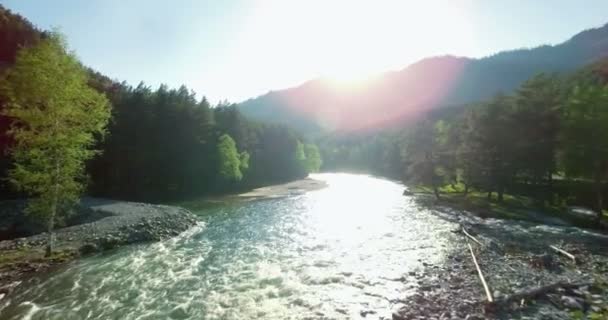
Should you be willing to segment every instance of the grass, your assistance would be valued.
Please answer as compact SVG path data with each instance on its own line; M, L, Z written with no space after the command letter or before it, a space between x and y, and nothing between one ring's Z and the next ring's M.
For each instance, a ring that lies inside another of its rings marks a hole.
M52 264L66 262L71 260L76 256L76 252L73 250L59 250L53 253L50 257L46 257L43 248L37 248L23 247L23 248L8 250L4 250L0 251L0 269L8 268L21 263L47 263Z
M488 200L486 192L470 191L466 197L464 195L464 185L460 184L442 186L439 190L441 198L437 203L469 211L481 217L488 218L523 220L537 222L543 222L543 217L550 218L558 218L577 226L596 228L597 226L595 222L585 218L569 213L566 206L547 203L542 203L530 197L510 194L504 194L502 203L498 201L496 192L492 194L492 199ZM433 194L432 189L427 187L417 187L411 190L416 193ZM604 211L604 215L608 218L608 211Z
M10 250L2 251L0 257L0 267L10 264L27 260L37 255L30 249L18 249L16 250Z

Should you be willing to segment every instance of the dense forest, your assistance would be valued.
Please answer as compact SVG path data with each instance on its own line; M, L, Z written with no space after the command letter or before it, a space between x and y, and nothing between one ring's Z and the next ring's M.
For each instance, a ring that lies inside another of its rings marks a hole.
M195 93L184 86L174 89L163 85L155 89L141 83L136 87L110 79L81 65L88 79L88 86L107 98L111 106L111 116L104 139L99 139L96 148L100 153L86 164L86 172L89 179L89 194L95 196L154 202L166 201L201 195L239 191L244 189L301 178L309 172L318 170L321 164L320 154L316 146L306 142L303 137L285 126L261 124L245 119L233 104L226 103L213 106L203 97L198 99ZM10 70L23 49L35 47L44 40L52 37L52 33L40 31L24 18L0 6L0 66L3 71ZM0 119L0 177L0 195L10 198L19 196L10 185L6 178L14 160L10 152L13 140L8 130L14 122L11 117L4 114ZM2 95L1 107L6 107L7 97ZM59 75L49 75L50 79Z
M412 125L399 129L358 136L333 134L320 138L318 143L325 161L324 169L362 171L399 179L411 184L430 188L438 199L443 190L458 191L466 195L470 192L485 192L489 200L503 201L505 194L526 196L535 200L538 205L584 205L595 209L599 220L605 207L606 185L608 177L608 58L571 73L565 74L539 74L527 80L511 94L498 94L484 102L434 110Z

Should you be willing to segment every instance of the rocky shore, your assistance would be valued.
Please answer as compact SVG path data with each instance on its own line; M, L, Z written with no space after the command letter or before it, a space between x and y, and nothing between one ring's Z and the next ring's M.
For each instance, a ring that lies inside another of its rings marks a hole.
M36 226L24 231L18 221L13 221L13 225L8 225L16 215L14 211L24 208L21 203L3 203L3 226L5 230L10 228L17 229L21 232L31 232L35 234L10 240L0 241L0 299L6 296L20 283L22 279L38 272L44 272L60 264L70 261L79 256L111 249L124 245L149 241L156 241L177 235L195 225L198 221L193 214L187 210L179 207L89 198L82 200L74 216L68 221L70 225L56 230L55 234L56 244L56 254L51 257L44 257L44 249L47 237L47 233L37 233ZM6 211L11 211L14 215L9 215Z
M463 233L461 228L456 228L452 231L463 238L447 256L445 262L439 265L427 265L424 273L411 273L403 281L418 283L416 293L397 302L394 307L392 318L396 320L409 319L594 319L605 319L608 313L608 236L573 227L561 226L551 226L511 220L484 219L459 211L443 208L432 212L458 224L482 244L477 244ZM468 246L470 242L489 287L495 303L488 303ZM566 287L558 286L536 295L514 300L508 300L516 294L558 283L574 284ZM563 249L576 257L576 261L551 249L550 244Z

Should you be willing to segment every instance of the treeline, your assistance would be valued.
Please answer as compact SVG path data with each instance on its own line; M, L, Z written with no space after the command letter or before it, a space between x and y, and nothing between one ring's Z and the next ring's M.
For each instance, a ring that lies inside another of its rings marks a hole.
M171 89L164 85L154 90L142 83L136 87L114 81L83 66L87 74L89 87L106 96L112 106L111 117L104 139L100 139L96 148L101 153L87 164L86 172L89 177L89 195L132 200L157 202L207 194L233 192L249 188L301 178L310 172L318 170L321 164L320 153L314 144L306 143L304 138L284 126L259 124L245 119L233 105L225 102L213 107L205 98L197 99L195 93L184 86L177 89ZM37 30L25 19L0 6L0 38L2 45L0 52L0 65L3 75L13 66L20 50L35 47L53 34ZM0 179L0 194L6 198L21 196L13 191L5 179L14 163L10 153L12 141L9 131L13 120L5 115L0 117ZM0 97L0 115L6 105L7 97Z
M403 161L402 156L405 132L397 130L385 130L380 132L360 134L348 134L330 135L319 138L317 142L322 155L323 161L322 171L335 171L366 172L381 176L393 178L401 178L403 174Z
M594 208L601 218L608 177L608 60L604 60L572 75L556 75L540 74L526 81L512 95L498 94L490 100L472 105L436 110L415 124L397 132L386 132L351 141L345 138L319 141L327 164L337 168L353 168L404 180L408 183L431 187L437 197L441 197L441 189L447 185L456 186L465 194L473 190L487 193L487 198L502 201L506 193L524 195L535 199L540 205L557 203L586 205Z
M224 103L212 108L205 98L197 100L194 93L183 86L174 90L161 85L156 91L142 84L134 88L125 84L117 84L97 75L91 84L106 94L113 106L113 117L109 127L109 134L100 147L102 154L90 163L91 189L92 194L106 197L153 201L172 199L203 194L228 192L300 178L319 169L321 161L316 146L308 144L304 148L303 139L286 127L251 122L241 115L234 105Z

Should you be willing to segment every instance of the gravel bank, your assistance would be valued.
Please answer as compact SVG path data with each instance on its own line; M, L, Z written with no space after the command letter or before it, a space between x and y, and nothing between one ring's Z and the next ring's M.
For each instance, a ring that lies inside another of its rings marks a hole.
M23 278L33 273L46 271L56 265L73 259L78 256L110 249L120 246L134 243L159 240L177 235L195 225L197 221L193 214L185 209L177 207L91 198L84 198L81 203L75 218L80 221L73 221L74 225L56 230L55 235L57 256L50 258L44 258L43 254L47 235L42 233L16 239L0 241L0 299L9 293L16 284Z
M589 284L578 288L553 290L540 296L515 303L502 303L491 310L486 310L486 297L468 248L467 238L461 230L453 229L463 237L442 265L428 265L424 273L408 275L418 283L417 293L404 299L395 305L392 319L572 319L574 313L585 315L595 312L604 312L608 302L608 236L573 227L561 226L550 226L510 220L484 219L465 213L443 207L433 213L465 227L468 232L481 242L481 246L470 241L495 300L500 300L514 293L548 285L559 281ZM554 245L577 256L577 263L551 249L548 245Z
M245 193L242 193L236 196L237 199L263 199L282 198L290 196L299 195L303 194L307 192L321 189L327 186L326 182L310 178L306 178L287 183L258 188Z

